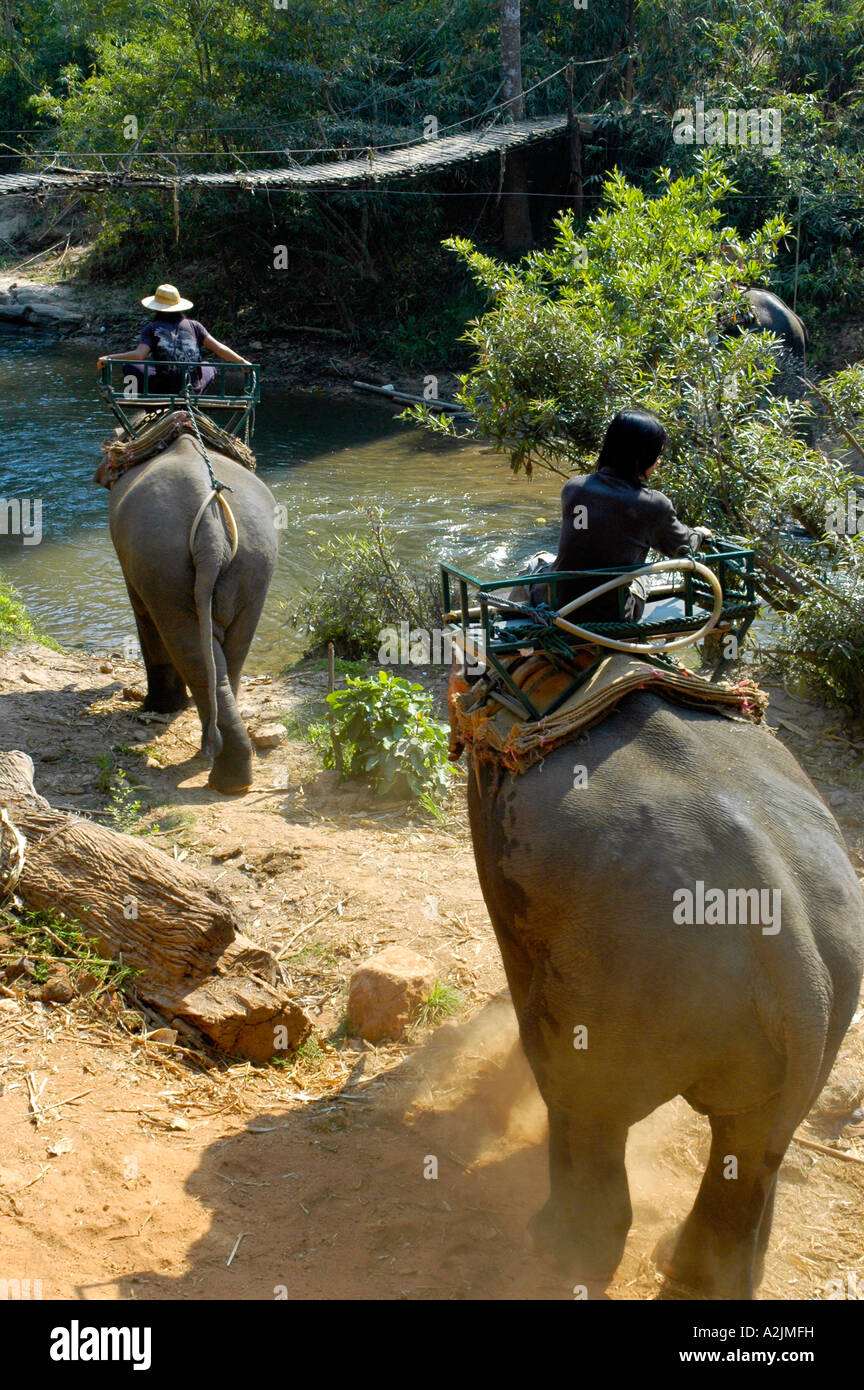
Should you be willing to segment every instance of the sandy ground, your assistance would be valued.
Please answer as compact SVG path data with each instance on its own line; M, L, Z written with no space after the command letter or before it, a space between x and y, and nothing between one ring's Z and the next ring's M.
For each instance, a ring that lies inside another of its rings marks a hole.
M126 772L162 847L189 859L228 893L249 936L284 954L284 966L322 1041L322 1051L284 1068L253 1068L147 1042L138 1019L119 1005L43 1005L12 987L0 1001L0 1278L40 1280L44 1298L139 1298L570 1299L573 1287L527 1247L525 1224L546 1198L545 1114L521 1053L496 947L477 882L459 786L441 823L385 806L321 773L308 743L298 737L258 759L254 791L236 800L208 792L195 717L187 712L169 724L141 722L135 697L144 673L116 658L30 648L1 657L0 744L32 755L37 789L58 807L104 814L98 758L109 753ZM863 1295L864 1165L795 1144L782 1169L777 1214L762 1299L828 1298L852 1271ZM640 1300L656 1298L661 1282L649 1255L659 1237L690 1208L706 1150L706 1123L679 1100L633 1129L628 1154L635 1220L610 1298ZM380 1049L338 1035L350 972L365 955L394 941L428 954L463 999L458 1017ZM775 686L769 720L807 768L843 825L859 869L864 868L861 739L840 717ZM864 1159L864 1126L854 1111L857 1077L864 1077L864 1020L851 1028L835 1072L852 1098L843 1115L814 1115L801 1136ZM323 694L323 675L307 669L287 678L246 680L241 703L251 728L295 712Z

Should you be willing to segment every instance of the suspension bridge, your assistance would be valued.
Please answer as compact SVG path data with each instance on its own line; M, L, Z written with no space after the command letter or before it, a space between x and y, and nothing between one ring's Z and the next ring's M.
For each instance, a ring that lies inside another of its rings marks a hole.
M100 168L74 168L59 164L56 159L41 170L28 170L0 176L0 195L41 196L54 191L92 193L115 190L158 189L178 190L198 187L268 189L326 190L373 184L388 180L408 179L512 151L567 132L575 124L563 115L493 125L381 151L371 147L359 157L338 159L322 163L258 169L236 168L228 171L165 173L146 171L135 172L121 163L116 169L105 168L103 155L89 155L103 162ZM582 114L574 119L583 135L593 131L593 118Z

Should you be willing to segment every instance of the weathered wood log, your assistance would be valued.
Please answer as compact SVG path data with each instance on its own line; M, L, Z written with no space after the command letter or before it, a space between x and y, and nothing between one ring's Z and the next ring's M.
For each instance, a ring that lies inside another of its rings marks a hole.
M77 921L103 952L137 970L135 988L140 997L173 1024L192 1024L219 1048L261 1062L278 1052L297 1049L313 1030L309 1018L282 985L276 959L241 934L228 900L194 868L176 861L141 837L127 835L51 807L34 789L32 760L22 751L0 752L0 806L26 843L16 891L27 909L60 912Z

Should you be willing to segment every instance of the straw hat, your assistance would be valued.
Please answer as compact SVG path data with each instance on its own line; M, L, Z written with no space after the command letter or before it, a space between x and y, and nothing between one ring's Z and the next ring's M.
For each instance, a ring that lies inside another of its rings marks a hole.
M181 297L176 287L170 284L161 284L153 296L143 298L141 302L144 307L151 310L165 312L181 312L193 308L193 302Z

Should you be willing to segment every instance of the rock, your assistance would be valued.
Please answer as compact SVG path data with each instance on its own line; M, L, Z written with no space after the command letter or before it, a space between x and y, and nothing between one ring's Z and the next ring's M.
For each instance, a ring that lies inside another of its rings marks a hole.
M792 1145L787 1151L780 1170L780 1178L795 1184L804 1184L808 1182L817 1162L815 1155L810 1154Z
M430 995L436 981L436 969L432 962L402 946L390 946L360 964L351 977L347 1013L350 1029L370 1042L395 1041L403 1036L413 1010Z
M214 845L210 852L211 857L214 861L221 862L240 856L244 854L244 847L241 841L237 840L230 840L217 845Z
M7 982L11 982L23 975L31 973L35 964L23 955L5 965L5 977Z
M132 685L122 687L122 695L125 700L133 702L143 702L146 697L146 690L141 687Z
M858 1107L864 1097L864 1084L858 1076L842 1074L831 1078L821 1092L813 1111L819 1115L829 1117L840 1117L848 1115Z
M84 971L76 978L76 983L79 994L83 996L103 987L104 983L103 977L91 971Z
M15 1000L7 998L0 998L0 1013L11 1015L21 1013L21 1007Z
M287 731L283 725L279 723L272 722L260 726L252 732L252 740L259 749L272 749L278 747L287 742Z
M36 997L46 1002L66 1004L76 997L77 991L69 970L65 965L57 965L51 969L48 979L41 987Z
M176 1043L178 1036L177 1030L166 1027L161 1027L146 1035L146 1041L168 1045Z

